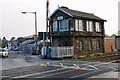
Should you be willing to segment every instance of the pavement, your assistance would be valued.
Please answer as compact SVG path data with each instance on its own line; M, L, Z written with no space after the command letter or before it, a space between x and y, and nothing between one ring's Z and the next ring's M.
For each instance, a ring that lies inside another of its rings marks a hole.
M58 60L41 59L41 56L28 54L29 53L15 52L13 51L9 53L9 57L7 58L0 58L0 64L2 64L2 69L1 67L0 72L2 72L2 74L0 78L3 78L3 80L14 80L18 79L23 80L35 80L40 78L40 80L43 79L45 80L49 78L49 79L54 80L58 79L73 80L71 79L79 80L83 79L84 80L89 80L89 79L93 80L100 79L100 80L104 78L106 80L118 80L119 78L119 68L120 68L118 63L104 62L96 62L80 61Z

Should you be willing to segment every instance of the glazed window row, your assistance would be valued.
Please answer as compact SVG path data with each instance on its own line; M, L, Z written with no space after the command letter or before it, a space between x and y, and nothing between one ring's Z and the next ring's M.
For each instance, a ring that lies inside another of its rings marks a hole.
M70 31L68 30L73 31L84 31L85 26L87 28L85 29L89 32L93 32L94 31L94 27L96 32L101 32L101 22L97 22L96 20L96 22L90 21L86 20L88 21L84 21L80 19L74 19L76 20L70 19L64 19L66 20L54 21L53 22L53 32L60 31ZM95 24L95 28L94 26Z

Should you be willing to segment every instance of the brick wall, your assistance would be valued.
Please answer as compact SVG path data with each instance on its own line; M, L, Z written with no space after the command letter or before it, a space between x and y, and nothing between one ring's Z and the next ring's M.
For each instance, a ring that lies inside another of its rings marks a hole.
M106 53L110 53L115 51L115 39L104 39L104 43L105 51Z

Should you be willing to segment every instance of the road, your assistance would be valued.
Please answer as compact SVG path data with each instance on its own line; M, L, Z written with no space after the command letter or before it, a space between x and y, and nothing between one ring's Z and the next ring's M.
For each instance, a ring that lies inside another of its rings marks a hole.
M21 52L14 51L10 51L9 53L9 57L7 58L0 58L0 64L2 65L0 69L2 73L1 73L2 75L1 76L2 80L57 80L55 79L60 80L58 79L63 80L95 80L99 79L100 80L102 79L107 80L119 80L118 77L119 76L118 72L119 67L118 63L97 62L79 61L69 61L59 60L61 61L51 60L41 59L41 56L36 55L34 56L30 54Z

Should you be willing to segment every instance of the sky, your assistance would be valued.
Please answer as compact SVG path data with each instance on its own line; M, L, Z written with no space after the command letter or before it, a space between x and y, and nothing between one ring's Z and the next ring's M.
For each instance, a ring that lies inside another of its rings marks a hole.
M9 40L12 38L10 37L21 37L28 36L34 34L35 34L35 25L34 14L23 14L20 12L37 12L37 26L38 32L45 32L46 28L46 0L0 0L0 38L5 37ZM49 8L50 10L50 14L51 14L58 8L58 4L61 8L61 6L65 6L71 9L85 12L90 13L94 13L94 15L98 16L108 21L106 22L105 23L105 33L108 35L116 34L118 30L118 3L120 0L49 0L50 2Z

